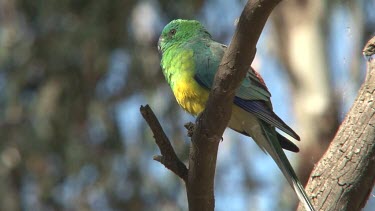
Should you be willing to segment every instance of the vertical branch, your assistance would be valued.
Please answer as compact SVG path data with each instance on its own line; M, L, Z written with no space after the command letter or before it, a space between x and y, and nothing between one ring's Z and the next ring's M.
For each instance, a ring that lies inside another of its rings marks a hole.
M189 210L214 210L215 201L214 198L214 180L218 146L219 142L231 116L231 111L235 90L239 85L243 78L254 57L256 50L256 44L262 31L268 17L273 9L281 0L249 0L246 5L240 17L238 25L232 41L227 50L222 60L215 78L212 91L211 92L205 109L201 116L197 119L197 124L192 138L192 142L189 159L189 165L188 182L186 182L189 207Z

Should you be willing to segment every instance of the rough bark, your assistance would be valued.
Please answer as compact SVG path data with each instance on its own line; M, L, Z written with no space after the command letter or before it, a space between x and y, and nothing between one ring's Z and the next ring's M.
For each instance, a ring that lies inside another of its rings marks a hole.
M375 59L370 57L367 64L367 76L352 107L338 131L329 148L317 165L311 175L306 189L307 193L312 196L314 206L319 210L348 210L353 211L360 210L364 207L375 182L375 106L374 102L375 98ZM375 54L375 37L369 41L364 50L364 55L370 56ZM303 210L301 203L298 210Z

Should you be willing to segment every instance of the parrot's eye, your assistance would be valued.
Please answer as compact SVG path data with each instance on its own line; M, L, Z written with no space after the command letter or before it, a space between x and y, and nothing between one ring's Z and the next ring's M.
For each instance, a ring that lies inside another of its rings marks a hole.
M172 36L176 34L176 29L171 29L169 32L170 36Z

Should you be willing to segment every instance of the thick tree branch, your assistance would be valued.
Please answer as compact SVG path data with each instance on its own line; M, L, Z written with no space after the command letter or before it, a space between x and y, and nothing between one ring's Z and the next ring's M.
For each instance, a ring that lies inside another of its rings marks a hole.
M375 59L369 58L367 65L367 76L351 109L339 129L328 150L319 162L312 173L306 188L308 194L313 196L313 203L318 210L360 210L364 207L375 182ZM367 57L375 54L375 36L368 43L365 47L364 53ZM303 210L300 203L299 210Z
M148 105L140 107L140 111L143 117L147 122L151 129L154 135L155 141L158 146L160 150L162 155L153 156L155 160L163 164L167 168L169 169L181 178L186 182L187 180L188 170L184 164L180 160L177 156L168 138L164 132L160 124L152 110Z
M256 44L268 17L273 9L281 0L249 0L246 5L242 13L234 36L222 60L215 78L212 91L211 92L205 110L197 120L193 136L189 159L189 169L187 187L189 210L214 210L214 179L218 146L221 137L229 121L231 114L231 110L235 91L244 77L254 57L256 50Z

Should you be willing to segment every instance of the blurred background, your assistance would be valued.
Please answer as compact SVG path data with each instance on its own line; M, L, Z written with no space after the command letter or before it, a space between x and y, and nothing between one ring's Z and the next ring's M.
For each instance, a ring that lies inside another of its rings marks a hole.
M176 18L201 20L217 41L228 44L235 28L235 21L242 11L245 1L205 0L182 1L152 0L92 0L0 0L0 210L8 211L21 210L187 210L186 194L183 182L157 162L152 160L152 156L159 153L150 130L139 113L140 105L149 104L157 115L181 159L186 163L188 156L189 142L183 124L195 119L179 108L160 70L157 43L158 37L164 25ZM266 26L258 45L258 51L253 65L263 76L271 92L275 112L300 134L302 141L298 144L302 151L297 154L287 153L304 184L314 164L325 151L337 128L349 109L365 76L365 61L361 52L365 43L375 32L375 0L347 0L315 1L285 0L275 9ZM293 210L296 203L295 195L270 157L261 152L251 140L227 130L220 145L216 178L216 210ZM364 210L372 210L375 206L374 190Z

